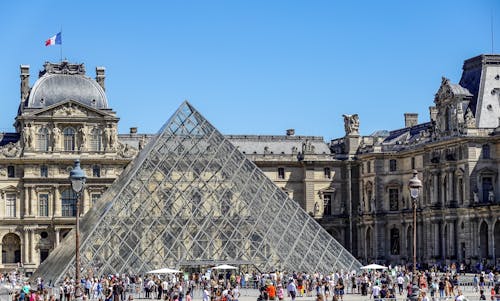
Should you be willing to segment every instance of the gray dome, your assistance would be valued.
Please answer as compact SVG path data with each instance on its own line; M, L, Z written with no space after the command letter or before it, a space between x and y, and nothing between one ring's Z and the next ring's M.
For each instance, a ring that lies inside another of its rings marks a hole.
M50 106L57 103L69 100L73 100L94 108L100 109L104 109L108 108L106 96L104 91L98 83L92 79L82 75L58 74L50 74L46 73L38 79L31 90L29 97L26 104L26 108L42 108Z

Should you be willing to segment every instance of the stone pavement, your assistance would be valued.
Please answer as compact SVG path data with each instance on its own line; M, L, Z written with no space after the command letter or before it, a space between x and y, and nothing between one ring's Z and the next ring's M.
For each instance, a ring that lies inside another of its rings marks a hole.
M241 295L238 301L256 301L259 293L257 289L241 289ZM467 300L474 301L479 300L479 293L476 293L473 287L467 286L463 286L462 290ZM343 300L346 301L373 301L373 299L368 296L363 296L360 294L345 294ZM297 297L295 301L315 301L317 297L307 297ZM196 290L194 296L193 301L198 301L202 300L201 291ZM402 295L397 295L395 301L401 301L406 300L406 292ZM488 301L490 299L490 290L487 286L485 289L485 295ZM155 301L158 299L149 299L135 298L135 300L150 301L148 300ZM441 301L454 301L454 298L449 298L448 300L444 299ZM285 297L285 301L291 301L291 297ZM324 301L332 301L331 295L328 300ZM436 301L440 301L437 298Z

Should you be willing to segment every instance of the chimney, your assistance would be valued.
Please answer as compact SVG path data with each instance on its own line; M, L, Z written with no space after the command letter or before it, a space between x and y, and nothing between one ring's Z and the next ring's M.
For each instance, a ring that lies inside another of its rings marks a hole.
M137 127L130 127L130 134L136 134L137 132Z
M435 121L437 117L438 111L438 109L434 106L430 106L429 109L430 119L431 121Z
M104 91L105 89L105 67L96 67L96 77L95 79L97 83L101 86Z
M289 136L294 136L295 134L295 130L293 129L287 129L286 131L286 135Z
M29 93L29 88L30 90L29 83L29 76L30 78L29 70L30 66L28 65L21 65L20 68L20 72L21 72L20 76L21 80L20 90L21 102L25 100Z
M418 124L418 114L416 113L406 113L404 114L405 120L405 128L412 127Z

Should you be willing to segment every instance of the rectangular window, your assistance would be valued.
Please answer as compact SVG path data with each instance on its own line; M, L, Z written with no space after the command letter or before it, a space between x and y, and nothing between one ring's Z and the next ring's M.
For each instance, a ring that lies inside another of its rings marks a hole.
M391 159L389 162L389 166L390 164L389 168L391 172L393 172L397 170L397 161L395 159Z
M96 165L94 165L92 169L93 175L93 177L100 177L100 167Z
M7 176L10 178L14 178L15 176L15 167L11 165L7 166Z
M367 163L367 173L371 173L371 163L369 160Z
M324 177L328 179L332 178L331 177L331 169L329 167L325 167L324 170Z
M323 214L325 216L331 215L332 213L332 206L331 201L332 199L330 194L325 194L323 198L324 203Z
M6 217L16 217L16 194L14 193L7 193L6 196Z
M101 194L99 193L92 193L91 196L92 205L94 205L98 200L101 196Z
M490 153L490 146L486 144L482 146L483 158L484 159L490 159L491 154Z
M39 216L45 217L49 216L49 207L48 209L49 201L49 195L47 194L40 194L39 197Z
M48 177L48 167L44 165L43 164L40 168L40 177Z
M390 188L389 191L389 207L390 211L398 211L399 209L399 190L395 188Z
M415 164L415 159L413 156L411 159L411 169L416 169Z
M285 172L284 168L278 168L278 179L285 179Z

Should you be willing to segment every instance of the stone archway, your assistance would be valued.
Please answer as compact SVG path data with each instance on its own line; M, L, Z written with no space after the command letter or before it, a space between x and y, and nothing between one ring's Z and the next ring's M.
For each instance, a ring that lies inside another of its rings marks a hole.
M494 254L496 259L498 260L500 257L500 221L498 221L495 223L494 232L494 242L495 252Z
M2 242L2 264L10 264L17 263L21 262L21 241L18 235L13 233L9 233L3 237Z
M488 231L488 227L487 223L483 221L480 226L479 229L480 229L479 234L479 240L480 252L479 256L482 258L487 258L489 254L489 250Z

